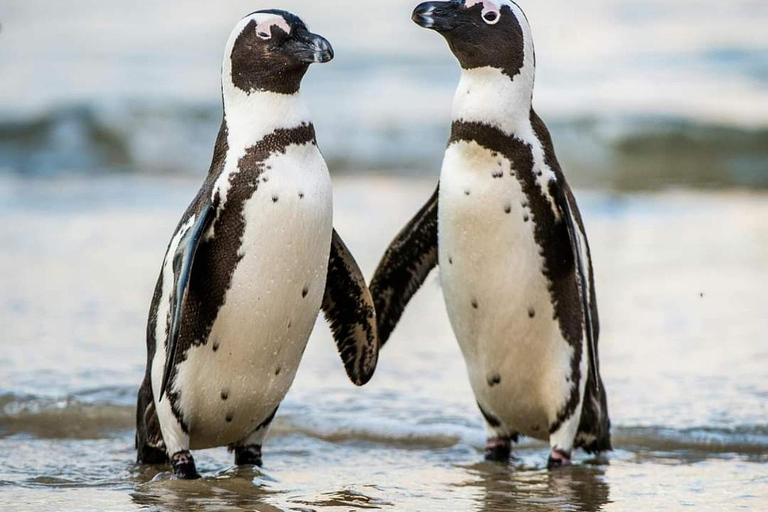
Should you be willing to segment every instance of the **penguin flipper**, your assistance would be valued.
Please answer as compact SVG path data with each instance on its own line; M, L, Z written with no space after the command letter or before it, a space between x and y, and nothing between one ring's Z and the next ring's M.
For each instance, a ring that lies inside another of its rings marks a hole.
M332 239L326 284L322 305L323 312L330 325L339 353L343 361L347 375L354 384L361 386L367 383L373 375L377 364L379 347L376 322L376 313L371 295L362 273L352 255L334 228L332 235Z
M401 317L406 306L431 271L438 264L438 222L437 218L439 186L427 202L391 242L380 262L371 281L370 287L376 309L378 321L379 337L381 347L385 344Z
M166 361L158 401L161 401L165 393L175 362L181 319L181 315L188 286L195 255L203 234L211 223L215 215L215 208L210 200L206 200L192 226L183 234L173 256L172 265L174 277L174 282L172 291L170 312L171 316L171 324L166 347Z
M576 220L571 203L573 197L562 188L559 193L554 195L563 221L566 225L571 248L573 255L583 313L584 327L586 335L589 360L589 367L592 382L598 392L600 391L601 381L599 374L599 368L597 346L597 330L592 299L591 287L593 282L590 276L591 272L586 237L582 235L580 225Z

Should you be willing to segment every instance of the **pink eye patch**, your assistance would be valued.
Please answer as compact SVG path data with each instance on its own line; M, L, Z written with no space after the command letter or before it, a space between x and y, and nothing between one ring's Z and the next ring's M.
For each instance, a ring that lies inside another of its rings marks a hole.
M279 27L287 33L290 33L291 28L287 22L281 17L275 16L259 23L256 28L256 32L259 37L263 39L270 39L272 36L272 27L275 26Z
M483 6L482 15L483 20L488 24L492 25L497 23L501 19L500 6L491 0L466 0L465 5L466 8L470 8L480 3Z

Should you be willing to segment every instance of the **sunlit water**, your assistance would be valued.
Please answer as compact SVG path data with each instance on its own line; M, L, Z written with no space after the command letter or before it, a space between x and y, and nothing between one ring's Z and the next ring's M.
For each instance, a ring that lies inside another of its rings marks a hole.
M194 180L134 178L52 181L0 179L0 439L0 509L17 511L104 510L342 510L559 511L684 509L761 511L768 509L768 292L768 194L671 192L649 195L578 194L593 248L602 325L601 366L609 396L615 451L598 461L577 453L575 466L550 473L545 468L547 446L524 440L509 466L482 463L484 431L444 309L436 274L432 275L412 303L383 353L375 379L362 389L348 382L326 325L318 321L294 385L279 412L265 451L264 470L236 470L225 448L195 453L204 480L150 482L160 469L134 466L133 423L135 393L144 371L144 328L152 288L169 235L198 184ZM432 182L378 178L335 179L335 224L369 277L390 238L431 193Z

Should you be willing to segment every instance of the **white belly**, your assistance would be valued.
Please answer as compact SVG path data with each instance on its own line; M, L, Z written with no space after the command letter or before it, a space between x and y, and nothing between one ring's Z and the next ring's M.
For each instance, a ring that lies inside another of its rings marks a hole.
M292 383L319 310L324 292L332 230L332 190L327 168L316 146L290 146L286 153L275 156L265 163L267 182L262 182L244 209L246 226L240 251L242 258L237 266L223 305L214 324L207 344L190 349L178 373L178 388L182 390L180 404L189 427L192 449L233 443L247 435L279 405Z
M446 152L440 183L439 210L439 263L444 296L449 316L466 362L472 387L479 403L508 426L526 435L547 439L549 426L568 395L572 349L563 338L556 322L546 280L542 273L543 261L534 238L534 223L520 184L512 174L511 163L501 155L495 156L474 143L459 142L451 145Z

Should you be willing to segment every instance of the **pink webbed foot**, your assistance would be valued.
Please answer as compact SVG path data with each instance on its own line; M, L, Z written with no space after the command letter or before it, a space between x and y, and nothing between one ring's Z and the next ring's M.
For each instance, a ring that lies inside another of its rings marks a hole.
M570 466L572 463L570 455L560 450L554 449L550 453L548 460L547 467L550 470L563 467Z
M485 449L484 457L486 461L493 462L508 462L510 457L512 448L510 439L498 438L494 438L492 439L488 439Z

